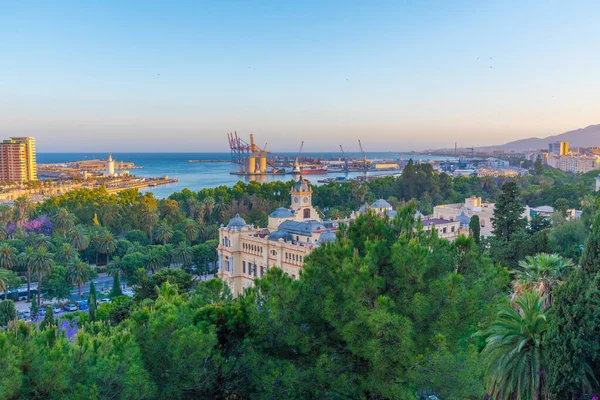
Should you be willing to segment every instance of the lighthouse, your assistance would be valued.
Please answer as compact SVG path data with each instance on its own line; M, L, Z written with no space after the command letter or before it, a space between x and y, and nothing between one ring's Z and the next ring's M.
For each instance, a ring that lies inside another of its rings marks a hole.
M108 176L112 176L115 174L114 161L111 154L109 156L106 162L106 173Z

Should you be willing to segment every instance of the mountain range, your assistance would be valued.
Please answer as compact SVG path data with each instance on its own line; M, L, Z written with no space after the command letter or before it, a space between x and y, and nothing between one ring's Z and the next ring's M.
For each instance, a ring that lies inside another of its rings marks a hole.
M595 147L600 146L600 124L596 125L591 125L587 127L544 138L535 138L535 137L513 141L502 145L489 146L485 147L478 147L477 151L506 150L528 150L547 149L550 142L559 141L564 141L569 142L569 148L574 149L581 147Z

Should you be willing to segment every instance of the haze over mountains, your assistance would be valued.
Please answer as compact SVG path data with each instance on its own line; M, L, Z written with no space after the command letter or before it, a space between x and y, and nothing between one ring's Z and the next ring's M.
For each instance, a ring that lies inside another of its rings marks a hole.
M587 127L544 138L530 138L513 141L502 145L497 145L477 148L478 151L499 150L528 150L547 149L548 143L556 141L565 141L569 142L569 147L573 149L580 147L593 147L600 146L600 124L595 125L591 125Z

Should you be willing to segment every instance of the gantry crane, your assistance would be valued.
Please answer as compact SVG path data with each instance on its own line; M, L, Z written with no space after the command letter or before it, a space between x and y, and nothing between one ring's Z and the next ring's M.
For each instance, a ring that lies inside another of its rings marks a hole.
M358 141L361 152L363 156L363 167L366 171L368 168L367 158L362 146L360 138Z
M304 141L302 141L301 144L300 148L297 154L294 162L293 171L295 173L300 173L299 158L301 154L303 149Z
M349 170L348 159L341 144L340 145L340 149L343 157L344 165L343 169L344 171L348 171Z

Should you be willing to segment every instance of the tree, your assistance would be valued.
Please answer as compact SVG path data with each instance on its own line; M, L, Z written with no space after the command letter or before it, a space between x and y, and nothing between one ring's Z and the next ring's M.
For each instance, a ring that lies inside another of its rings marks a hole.
M532 217L529 224L529 232L533 234L534 233L547 229L549 229L552 225L550 220L548 217L538 214L536 214L532 216Z
M113 277L113 285L110 293L111 297L121 296L123 294L121 288L119 276L118 271Z
M71 244L67 243L63 243L61 247L56 251L55 258L55 263L62 265L68 265L72 263L79 258L78 252Z
M17 228L21 228L24 221L30 217L33 213L34 209L34 205L30 198L26 196L21 196L15 200L13 207L14 213L14 217L16 224Z
M7 326L9 322L17 319L17 311L14 302L11 300L5 300L0 302L0 327Z
M20 286L21 280L15 272L5 269L0 268L0 291L4 291L4 299L7 300L8 298L8 291L13 288Z
M154 231L154 238L158 241L162 243L164 245L166 245L169 240L173 237L173 230L169 224L164 221L160 221L157 225Z
M534 291L517 297L515 301L516 309L507 305L501 307L496 319L489 328L476 334L483 337L486 343L482 353L485 371L486 390L496 399L527 399L542 400L547 394L544 376L546 370L544 348L542 344L543 337L547 329L547 318L543 311L544 299Z
M472 236L476 244L479 246L481 242L481 228L480 219L478 215L473 215L470 220L469 223L469 228L471 235Z
M69 231L67 235L67 239L69 244L74 247L78 251L84 251L89 245L89 238L85 228L81 226L77 226Z
M68 276L67 268L61 265L56 265L49 274L48 273L44 280L44 284L45 298L50 299L56 298L60 300L68 298L71 294L73 286L69 281Z
M571 398L572 393L588 393L598 389L597 375L600 370L600 320L600 277L596 274L591 275L577 268L571 275L565 284L560 286L555 292L553 305L550 311L551 320L544 342L547 350L548 364L548 384L550 391L560 398Z
M51 328L56 326L57 325L52 308L49 306L47 306L44 318L40 324L40 329L42 330Z
M46 248L42 247L32 253L31 258L31 271L38 274L38 283L37 298L38 306L42 305L41 304L41 296L42 288L43 276L51 271L54 267L54 263L53 254L47 252Z
M117 243L114 236L110 231L106 230L102 234L100 238L100 244L98 249L101 254L106 254L107 262L108 263L110 259L110 254L116 249Z
M67 209L63 208L59 208L52 217L51 219L54 225L54 229L62 235L66 239L67 232L73 228L75 224L75 219L74 215L70 213Z
M79 299L81 299L81 287L85 282L89 281L92 275L92 270L89 265L80 259L76 259L72 264L70 264L67 270L68 276L69 281L73 284L77 285Z
M543 174L544 164L542 159L541 156L537 156L537 157L534 163L534 173L536 176L540 176Z
M199 232L199 227L197 223L193 220L189 219L185 221L184 220L182 230L188 242L192 243L198 236Z
M90 284L90 292L88 298L88 311L90 319L90 321L95 321L95 317L97 306L97 299L95 285L93 281Z
M150 276L144 276L134 288L135 298L137 302L148 298L154 300L158 297L155 288L163 285L163 283L168 282L173 285L176 285L181 292L184 293L190 290L194 286L195 282L192 276L180 269L164 269Z
M592 276L600 272L600 212L596 214L592 228L592 230L585 243L581 261L581 266L586 272Z
M525 260L519 262L519 268L512 272L516 275L513 282L514 296L523 296L525 292L530 292L534 289L538 293L545 298L544 309L548 307L552 304L554 290L562 283L564 282L574 268L574 264L570 261L558 255L541 253L533 257L528 255Z
M567 217L567 211L569 207L569 201L564 198L560 198L555 201L554 206L555 211L558 212L565 218Z
M16 250L8 244L2 243L0 246L0 268L10 269L14 267L16 262Z
M523 217L524 207L521 201L518 188L515 182L507 182L502 187L502 193L495 205L494 214L492 221L494 228L492 233L496 238L505 242L510 241L513 235L526 227L527 223L527 219Z
M164 267L165 267L168 259L168 255L166 249L161 246L156 246L151 248L147 259L147 268L154 273L155 272Z

